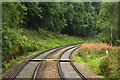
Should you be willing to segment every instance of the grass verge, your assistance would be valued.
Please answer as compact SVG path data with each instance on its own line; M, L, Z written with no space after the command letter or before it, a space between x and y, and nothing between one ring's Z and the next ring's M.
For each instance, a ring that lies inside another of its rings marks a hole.
M118 67L118 59L120 47L110 46L106 44L101 43L97 44L99 43L84 43L86 44L82 44L79 49L78 52L78 53L74 60L76 60L78 62L86 62L88 66L94 73L98 75L103 76L106 78L112 79L114 78L118 78L119 74L119 70L120 71ZM107 50L108 52L108 53L106 52Z
M11 66L22 59L23 58L29 55L34 54L32 53L39 50L40 51L41 51L52 48L63 45L76 43L80 43L85 41L85 39L81 39L76 37L72 37L65 35L57 33L56 33L45 31L41 29L37 30L39 31L27 29L22 28L16 29L6 28L6 30L3 30L3 36L2 40L3 38L2 49L2 68L3 72Z

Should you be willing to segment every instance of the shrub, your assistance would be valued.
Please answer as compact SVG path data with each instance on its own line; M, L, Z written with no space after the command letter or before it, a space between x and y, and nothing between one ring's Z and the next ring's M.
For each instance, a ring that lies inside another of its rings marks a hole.
M101 63L100 64L100 68L101 74L108 78L118 78L118 52L116 51L110 50L109 53L109 55L108 55L102 59Z
M84 60L90 68L91 70L92 68L93 72L99 75L101 75L107 78L118 78L119 72L120 71L118 67L118 60L119 54L118 56L119 50L120 47L112 46L106 45L108 44L102 44L104 43L100 44L92 43L88 44L90 43L86 43L81 45L79 50L78 52L78 56L82 58L82 60ZM106 50L108 50L108 54L106 54Z

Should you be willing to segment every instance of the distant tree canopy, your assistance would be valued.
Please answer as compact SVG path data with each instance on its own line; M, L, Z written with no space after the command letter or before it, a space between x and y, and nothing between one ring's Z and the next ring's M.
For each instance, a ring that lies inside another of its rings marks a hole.
M24 25L22 27L32 28L35 29L42 28L46 30L55 32L60 33L68 34L68 35L84 37L88 37L97 33L96 26L96 17L99 11L99 10L98 6L95 5L95 3L86 2L84 3L80 2L70 3L47 3L49 2L45 3L31 2L25 3L27 2L20 3L16 2L18 3L4 3L3 5L3 22L10 24L9 26L16 27L21 26L17 24L19 23L23 23ZM6 22L9 20L4 20L4 19L8 19L8 16L10 22ZM98 2L97 4L99 4ZM11 12L10 10L11 8ZM5 17L7 18L4 18Z
M36 29L36 30L40 28L57 33L61 33L71 35L69 36L88 37L92 37L98 35L98 38L106 42L116 44L120 43L119 37L118 35L119 31L118 26L118 3L114 2L110 3L90 2L76 2L70 3L64 2L66 3L54 2L56 3L48 2L43 2L45 3L39 2L13 2L15 3L12 2L8 3L3 3L3 30L5 30L7 26L8 27L13 28L17 28L19 27Z
M27 16L25 16L26 27L31 28L37 29L38 28L42 28L46 30L55 32L60 33L62 33L74 36L85 37L93 36L93 35L97 34L96 25L96 17L99 12L100 6L101 5L96 6L95 3L86 2L84 3L80 2L72 3L47 3L37 3L33 2L35 3L23 3L27 9L26 14L27 12ZM96 3L99 4L101 3Z

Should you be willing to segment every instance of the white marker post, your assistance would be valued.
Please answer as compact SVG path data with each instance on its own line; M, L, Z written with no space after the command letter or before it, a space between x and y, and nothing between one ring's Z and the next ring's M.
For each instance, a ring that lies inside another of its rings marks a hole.
M108 50L106 50L106 57L108 54Z

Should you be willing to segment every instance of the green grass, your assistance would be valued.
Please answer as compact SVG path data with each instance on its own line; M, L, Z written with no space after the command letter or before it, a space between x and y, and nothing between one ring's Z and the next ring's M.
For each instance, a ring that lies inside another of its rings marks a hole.
M2 58L3 60L2 65L3 71L4 71L14 64L19 61L23 58L29 55L34 54L32 53L39 50L40 51L41 51L52 48L63 45L76 43L80 43L85 41L85 39L81 39L76 37L72 37L62 34L50 32L42 30L41 29L38 31L26 29L14 29L8 28L4 31L3 32L3 44L2 49L3 47L2 54L3 55ZM17 55L15 60L14 58L13 60L13 53L14 51L16 55Z
M91 68L89 69L92 69L94 73L99 75L100 73L99 64L100 66L101 59L99 58L95 58L97 59L90 59L87 61L87 65Z
M76 62L80 62L79 63L84 61L83 58L82 58L78 56L72 59L75 60Z
M81 52L79 52L79 54L80 56L76 56L76 57L72 59L75 60L77 62L81 63L82 62L86 62L88 67L93 70L93 71L95 74L99 74L100 72L99 67L101 60L100 56L98 57L96 56L98 56L96 52L90 53L92 54L87 54L83 52L82 53L81 56L80 54Z
M39 32L26 30L25 29L23 30L25 35L27 38L28 40L29 38L28 42L32 42L31 41L37 44L35 45L37 46L41 46L38 48L41 48L41 50L47 49L59 46L68 44L77 43L83 42L85 40L75 37L71 37L69 36L56 33L49 32L47 31L39 30Z
M109 54L107 55L103 54L104 52L104 50L98 51L94 51L90 53L87 53L86 51L78 50L78 54L79 56L74 57L76 58L72 58L77 62L85 62L90 69L96 74L102 76L106 78L110 78L108 79L113 78L118 78L119 72L120 70L118 68L118 51L113 50L109 50ZM79 52L81 51L83 52Z

